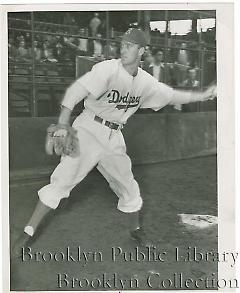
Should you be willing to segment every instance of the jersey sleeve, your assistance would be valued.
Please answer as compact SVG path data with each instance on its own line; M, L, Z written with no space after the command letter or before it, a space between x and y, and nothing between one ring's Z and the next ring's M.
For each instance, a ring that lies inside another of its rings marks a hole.
M147 81L148 87L147 85L145 97L140 107L141 108L150 108L154 110L154 111L158 111L159 110L171 102L172 98L174 94L174 89L163 83L159 82L154 78L150 76Z
M107 91L110 78L114 69L114 65L112 61L111 63L111 60L107 60L107 61L100 62L93 66L92 70L87 73L78 79L77 82L78 82L84 87L94 96L97 98Z

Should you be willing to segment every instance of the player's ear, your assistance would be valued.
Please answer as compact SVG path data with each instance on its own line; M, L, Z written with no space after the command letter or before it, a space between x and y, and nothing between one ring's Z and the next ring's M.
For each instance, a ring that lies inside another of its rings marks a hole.
M145 51L145 47L140 47L139 52L139 56L142 56L143 55Z

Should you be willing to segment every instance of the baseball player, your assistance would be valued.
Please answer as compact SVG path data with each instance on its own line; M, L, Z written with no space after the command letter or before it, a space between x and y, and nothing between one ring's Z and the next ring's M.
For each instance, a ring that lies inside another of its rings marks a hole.
M140 68L139 64L147 43L145 33L139 29L131 28L123 35L121 43L121 58L103 61L93 66L92 70L78 79L67 89L62 102L61 112L53 136L58 137L63 135L64 131L70 128L70 117L74 106L84 99L84 110L74 121L72 125L79 143L79 152L73 156L64 154L61 158L60 162L50 177L50 183L43 187L38 192L39 200L31 218L25 227L24 231L14 246L14 251L18 252L31 239L44 216L52 210L57 208L62 198L68 198L72 189L96 166L99 171L105 178L118 198L117 208L128 217L130 234L131 238L141 245L151 245L139 222L139 213L143 203L138 184L134 178L130 159L126 152L126 148L121 129L126 125L128 118L140 108L150 108L156 111L169 104L173 105L206 100L216 96L216 86L209 87L205 92L182 91L176 90L158 81L148 73Z

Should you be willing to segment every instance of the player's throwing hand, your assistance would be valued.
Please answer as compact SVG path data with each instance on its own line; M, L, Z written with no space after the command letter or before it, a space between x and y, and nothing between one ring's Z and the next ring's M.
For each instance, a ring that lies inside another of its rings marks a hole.
M209 86L208 87L205 91L204 93L204 97L203 101L206 100L212 100L217 97L217 88L216 84L213 84Z

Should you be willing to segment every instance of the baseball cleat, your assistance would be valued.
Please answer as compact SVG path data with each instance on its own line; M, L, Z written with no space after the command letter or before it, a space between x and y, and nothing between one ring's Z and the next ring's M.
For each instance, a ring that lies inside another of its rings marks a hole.
M33 237L27 234L28 233L23 232L18 238L15 242L12 249L11 253L11 257L13 258L17 258L21 256L22 254L22 248L27 247L27 246L30 242L32 238Z
M130 233L131 239L135 241L139 246L153 246L153 244L151 240L147 238L147 236L143 229L141 228L139 228L135 230Z

